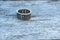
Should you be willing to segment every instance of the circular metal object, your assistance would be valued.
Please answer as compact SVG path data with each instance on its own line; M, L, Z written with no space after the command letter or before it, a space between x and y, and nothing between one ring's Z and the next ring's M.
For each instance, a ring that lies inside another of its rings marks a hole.
M17 18L20 19L24 20L28 20L32 17L31 16L30 10L26 9L19 9L17 12Z

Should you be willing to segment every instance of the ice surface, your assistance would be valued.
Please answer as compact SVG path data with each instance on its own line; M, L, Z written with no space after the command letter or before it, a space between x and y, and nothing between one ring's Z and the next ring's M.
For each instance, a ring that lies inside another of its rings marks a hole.
M46 1L34 1L36 2L32 1L28 2L24 1L26 2L22 1L24 2L18 1L11 2L13 1L11 1L7 2L9 1L2 2L4 1L0 1L0 40L41 40L45 39L43 40L54 39L59 39L60 37L60 2L53 2L49 3ZM16 14L17 14L16 11L17 9L21 8L19 9L24 8L26 8L30 10L31 10L31 12L32 16L30 20L26 21L20 20L17 19Z

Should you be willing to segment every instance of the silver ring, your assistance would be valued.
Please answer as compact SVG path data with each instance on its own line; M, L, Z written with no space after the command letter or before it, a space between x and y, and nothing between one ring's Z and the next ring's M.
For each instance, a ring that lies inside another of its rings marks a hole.
M17 10L17 18L20 19L24 20L28 20L32 17L31 16L30 10L26 9L21 9Z

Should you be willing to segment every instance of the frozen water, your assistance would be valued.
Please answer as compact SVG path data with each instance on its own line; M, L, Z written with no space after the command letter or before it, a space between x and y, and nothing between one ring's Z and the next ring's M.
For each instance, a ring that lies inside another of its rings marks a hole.
M9 1L11 2L6 1L2 3L2 0L0 3L0 40L41 40L39 39L43 40L47 39L45 40L52 39L59 39L60 37L60 2L55 2L47 3L47 1L34 1L36 2L32 1L28 2L24 1L26 2L22 1L24 2L18 1L13 1L15 2ZM32 16L30 20L26 21L20 20L17 19L16 14L17 14L16 11L17 9L21 8L19 9L24 8L31 10L31 12Z

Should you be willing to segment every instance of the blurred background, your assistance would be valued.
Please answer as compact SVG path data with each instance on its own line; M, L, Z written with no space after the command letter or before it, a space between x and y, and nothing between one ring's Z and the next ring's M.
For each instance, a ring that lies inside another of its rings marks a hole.
M47 1L45 0L0 0L1 1ZM57 0L53 0L51 1L55 1Z
M45 0L0 0L1 1L47 1ZM51 0L54 1L58 1L56 0Z

